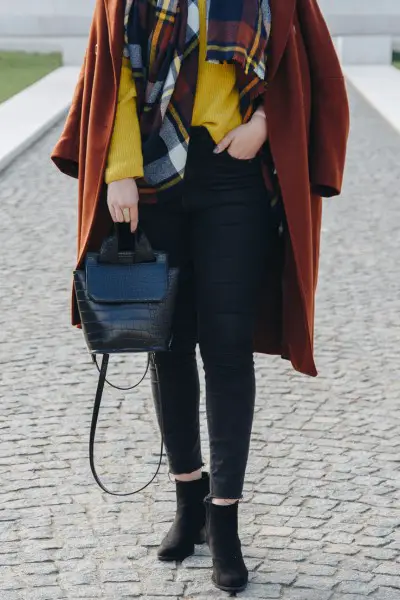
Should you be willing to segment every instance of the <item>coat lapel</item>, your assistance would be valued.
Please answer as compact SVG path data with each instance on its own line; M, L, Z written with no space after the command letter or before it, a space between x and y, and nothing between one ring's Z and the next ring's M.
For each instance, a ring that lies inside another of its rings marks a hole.
M293 17L296 6L297 0L270 0L270 4L272 16L272 21L269 51L269 57L267 81L272 80L276 72L284 52L291 28L293 27Z
M120 0L101 0L104 2L110 43L111 55L113 57L113 61L119 64L122 57L124 45L124 25L125 3Z

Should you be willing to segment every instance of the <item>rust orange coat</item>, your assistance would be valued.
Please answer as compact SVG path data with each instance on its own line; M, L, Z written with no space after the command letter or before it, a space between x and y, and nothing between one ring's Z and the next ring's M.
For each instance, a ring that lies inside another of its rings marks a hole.
M321 197L338 195L341 189L349 125L349 114L345 83L333 45L316 0L270 0L272 15L268 83L264 97L264 104L269 126L269 141L281 187L288 225L281 260L276 259L276 269L266 272L254 347L257 352L281 355L290 360L296 370L313 376L317 374L313 354L315 296L318 272L322 203ZM78 249L77 266L81 266L86 252L97 249L112 225L105 201L104 173L116 110L124 39L123 30L124 2L120 0L97 0L87 51L64 131L53 152L52 159L62 172L79 178ZM72 323L79 326L79 314L73 297Z

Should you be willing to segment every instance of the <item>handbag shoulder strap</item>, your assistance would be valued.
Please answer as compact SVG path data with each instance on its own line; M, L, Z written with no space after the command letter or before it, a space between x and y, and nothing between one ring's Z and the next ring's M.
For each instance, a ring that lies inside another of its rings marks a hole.
M114 496L130 496L141 492L151 485L159 473L161 467L163 456L164 446L163 435L161 442L160 459L155 474L148 483L139 489L128 493L117 493L110 490L103 484L97 473L94 462L94 448L96 432L99 414L104 388L106 382L114 388L126 391L138 387L146 376L149 369L150 361L150 355L149 355L145 373L140 381L136 385L129 388L119 388L111 384L107 379L107 373L109 361L109 354L104 354L100 369L97 363L96 357L92 355L93 361L96 365L99 371L99 376L93 411L90 434L89 451L89 456L91 471L96 482L103 491Z

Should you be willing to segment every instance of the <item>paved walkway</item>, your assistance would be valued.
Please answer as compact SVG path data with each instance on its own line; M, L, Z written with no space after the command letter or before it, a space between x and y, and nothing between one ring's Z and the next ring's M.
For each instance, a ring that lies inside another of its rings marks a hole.
M317 318L317 360L321 375L315 380L296 375L278 358L259 357L257 364L259 391L251 459L241 518L244 548L253 581L242 599L323 600L398 600L400 596L400 390L399 378L400 304L399 249L400 211L400 137L353 92L353 128L345 193L341 199L326 201ZM59 131L58 127L3 174L0 184L2 276L0 322L1 339L0 488L0 600L167 598L200 600L222 598L209 583L210 560L205 549L179 567L157 564L154 551L173 514L173 490L164 468L157 484L144 494L125 501L103 495L92 480L87 459L88 434L96 374L89 361L80 332L69 327L69 288L75 248L76 182L60 177L47 158ZM147 480L156 465L158 444L148 384L133 395L108 394L105 400L96 459L111 485L131 487ZM114 361L111 374L116 381L135 380L143 368L142 359Z

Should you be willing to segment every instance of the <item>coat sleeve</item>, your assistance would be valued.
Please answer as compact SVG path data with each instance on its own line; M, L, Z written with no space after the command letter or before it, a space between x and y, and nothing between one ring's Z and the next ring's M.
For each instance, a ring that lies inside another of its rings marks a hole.
M109 150L106 170L105 175L105 182L108 184L115 181L127 178L140 178L144 177L140 127L137 109L137 92L135 82L133 78L129 59L123 59L122 64L118 97L118 102L111 141Z
M61 172L72 177L78 178L79 170L80 131L85 78L86 62L86 53L85 56L73 97L71 105L65 125L61 136L51 155L52 160Z
M330 197L340 194L342 186L349 129L349 107L345 82L338 58L328 29L316 0L298 0L298 17L307 53L310 70L312 101L309 156L310 174L310 180L313 193L325 197Z
M99 34L101 31L102 23L106 21L104 2L96 0L94 12L89 32L87 48L72 100L70 109L61 135L52 153L51 158L61 172L73 177L78 178L79 174L79 164L82 147L81 125L83 120L83 111L85 103L85 96L90 95L93 82L93 68Z

